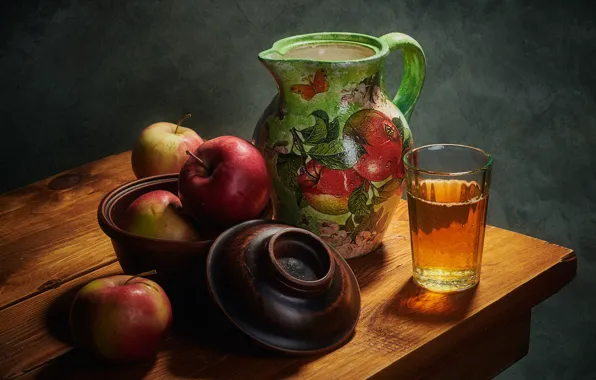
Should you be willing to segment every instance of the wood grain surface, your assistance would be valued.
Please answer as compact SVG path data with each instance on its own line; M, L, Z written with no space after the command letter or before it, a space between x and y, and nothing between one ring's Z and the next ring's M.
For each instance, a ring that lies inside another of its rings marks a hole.
M155 361L125 367L102 366L78 350L69 350L65 313L77 288L91 279L119 271L109 240L97 226L96 211L100 199L108 191L133 177L129 164L129 152L90 164L68 173L83 173L79 183L68 189L49 190L50 179L0 196L0 374L4 378L147 378L158 379L181 378L317 378L395 378L399 377L448 378L466 373L471 358L478 377L492 376L524 355L527 349L530 308L556 292L574 277L576 268L575 254L569 249L495 227L487 227L481 281L478 287L466 292L447 295L428 292L412 284L409 234L406 203L402 202L393 219L382 248L367 256L349 261L358 278L362 295L361 319L352 340L334 352L319 357L295 357L281 356L259 349L238 332L220 321L216 312L204 312L210 317L195 319L193 329L176 328L165 341ZM77 178L65 178L67 185L75 182Z
M68 282L57 288L52 289L0 311L0 353L0 378L13 378L38 366L66 352L71 349L68 322L69 307L77 291L88 282L96 278L122 273L119 263L113 263L109 265Z
M81 275L116 261L109 238L97 227L97 208L101 199L109 190L135 178L130 166L130 153L127 152L100 160L0 196L0 309L31 296L60 285ZM80 180L75 186L61 190L51 190L48 185L56 178L69 175L80 175Z

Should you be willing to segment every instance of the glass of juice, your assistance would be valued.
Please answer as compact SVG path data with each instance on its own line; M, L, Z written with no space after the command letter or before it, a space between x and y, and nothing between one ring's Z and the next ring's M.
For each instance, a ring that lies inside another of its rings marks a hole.
M419 285L428 290L445 293L466 290L479 284L491 173L493 160L491 155L480 149L463 145L451 144L434 144L420 147L412 150L405 155L406 179L413 267L413 279Z

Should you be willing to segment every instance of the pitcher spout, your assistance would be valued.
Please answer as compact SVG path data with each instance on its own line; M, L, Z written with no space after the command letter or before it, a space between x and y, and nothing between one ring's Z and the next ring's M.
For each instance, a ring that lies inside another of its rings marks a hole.
M367 77L380 71L384 57L389 53L387 47L376 39L368 36L348 33L317 33L285 38L274 43L272 47L259 53L258 57L261 62L273 76L278 87L281 98L286 99L286 95L294 93L309 101L318 94L325 92L332 84L325 80L327 76L332 75L341 80L334 83L338 86L342 85L341 78L346 78L363 80Z
M278 51L272 48L259 53L258 56L259 60L272 75L278 87L278 90L282 91L283 85L281 79L283 76L283 70L282 66L284 61L282 55Z
M272 48L259 52L258 57L261 63L270 71L275 71L276 66L280 61L282 59L282 55L278 51Z

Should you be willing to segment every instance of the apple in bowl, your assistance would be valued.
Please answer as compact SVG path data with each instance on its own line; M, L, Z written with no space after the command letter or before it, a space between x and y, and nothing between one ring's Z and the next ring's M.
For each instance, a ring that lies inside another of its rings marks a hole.
M187 222L198 234L196 239L175 240L168 238L164 233L159 237L149 237L135 229L143 226L131 227L129 219L133 210L142 213L142 207L131 207L133 203L147 194L157 191L169 192L174 198L178 191L178 174L173 173L139 179L122 184L104 196L98 207L98 222L101 229L110 239L120 265L126 274L134 274L156 269L158 274L150 278L168 291L172 288L176 288L187 283L194 283L203 284L200 276L204 263L206 255L213 241L214 236L208 234L204 229L198 230L193 223ZM188 221L187 217L174 207L169 206L169 210L177 212L174 216L184 218L184 223ZM150 221L154 226L168 221L160 221L155 220Z
M197 148L194 152L188 151L189 158L180 171L178 192L184 210L192 216L197 223L203 224L207 223L225 228L260 216L268 204L272 186L265 160L260 151L246 140L233 136L221 136L206 142Z
M205 259L214 239L224 228L213 225L203 220L203 223L189 222L198 234L198 238L191 240L178 240L143 236L128 230L127 213L134 202L146 194L156 191L164 191L174 195L178 194L179 174L172 173L135 180L122 184L104 196L98 207L98 222L101 229L110 239L120 265L126 274L134 274L156 269L158 274L151 278L169 292L173 288L195 289L199 296L208 298L208 293L204 287L205 283L204 275ZM272 213L270 201L258 218L270 218ZM185 221L189 220L188 213L182 211L181 215Z
M125 212L122 224L122 228L131 233L136 235L150 238L163 239L182 241L191 241L199 239L199 234L189 219L182 214L182 205L179 198L171 192L163 190L155 190L142 195L132 202L127 208Z

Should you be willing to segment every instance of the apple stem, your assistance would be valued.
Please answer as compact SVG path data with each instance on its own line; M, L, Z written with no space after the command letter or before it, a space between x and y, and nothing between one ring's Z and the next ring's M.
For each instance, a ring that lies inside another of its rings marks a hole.
M156 270L151 270L149 271L143 272L135 275L125 281L124 285L125 285L129 282L135 278L147 276L152 275L158 274Z
M204 169L208 171L207 167L204 162L203 160L198 157L193 153L188 150L186 150L186 154L197 160L201 165Z
M184 115L178 120L176 128L174 132L174 134L176 134L178 129L180 126L182 122L191 117L191 113L188 113Z

